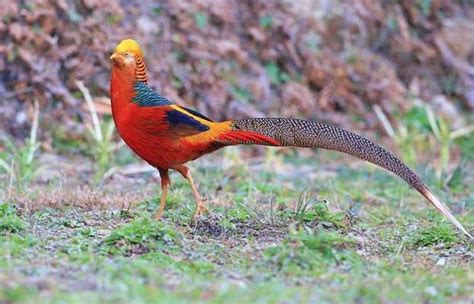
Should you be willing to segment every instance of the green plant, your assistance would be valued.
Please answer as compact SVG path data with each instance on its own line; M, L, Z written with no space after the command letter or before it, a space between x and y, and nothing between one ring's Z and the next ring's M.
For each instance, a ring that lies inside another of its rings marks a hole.
M22 285L11 287L7 287L3 290L0 291L0 302L5 303L18 303L23 301L29 297L31 297L36 296L38 292L37 288L33 286L29 286L25 284L26 285Z
M4 204L0 204L0 235L7 233L16 233L24 230L26 226L23 220L16 215L15 209L5 202Z
M418 0L417 2L417 6L418 6L422 14L426 17L427 17L430 15L432 7L432 0Z
M412 241L413 246L417 247L430 246L442 243L448 246L453 244L458 241L456 234L453 230L449 224L443 223L435 223L430 227L424 228L420 230L413 236Z
M265 69L271 83L275 85L279 85L284 83L290 80L290 78L289 74L285 72L281 69L277 63L273 62L270 62L266 64Z
M116 150L116 146L113 141L114 123L111 119L107 121L102 121L100 124L100 132L91 132L91 136L92 135L96 144L94 149L96 162L97 162L96 181L100 180L107 172L113 164L114 160L114 156L113 152ZM103 134L100 137L99 134Z
M157 250L165 245L170 245L175 244L178 239L180 234L171 228L167 226L162 222L159 222L154 219L142 218L133 221L113 231L102 243L102 249L109 254L122 254L129 255L138 253L142 254Z
M338 233L333 231L329 231L324 229L320 229L310 232L307 230L300 229L292 234L292 239L295 241L301 242L300 246L303 246L307 248L312 251L320 253L323 257L331 259L335 258L334 251L338 246L342 246L354 243L349 238Z
M474 125L470 125L453 131L447 121L441 116L436 116L430 106L415 107L408 112L403 119L403 123L398 126L397 130L395 130L379 106L374 106L374 110L389 136L393 138L397 144L402 154L402 157L408 164L413 165L417 163L417 156L420 152L432 150L432 147L429 142L431 137L437 142L436 146L439 151L439 159L436 166L436 174L439 180L446 184L447 181L441 179L442 175L447 172L451 156L451 150L457 140L468 137L474 132Z
M0 153L0 173L5 172L11 186L13 183L18 191L23 192L35 177L38 171L39 167L36 156L35 155L41 145L37 141L37 137L39 117L39 105L37 101L34 102L34 115L32 125L28 139L20 145L16 145L13 139L9 138L0 139L0 141L4 143L5 147L5 152L2 156ZM7 184L3 186L7 189Z
M300 196L296 204L292 215L292 219L298 223L301 224L305 222L313 222L321 223L327 226L334 226L339 228L343 226L344 213L340 212L333 213L329 211L326 201L319 200L310 194L303 192Z
M250 91L247 89L236 85L232 85L230 88L230 92L232 95L236 100L246 104L249 104L252 99L252 95Z
M265 251L266 258L275 263L278 268L288 272L301 271L308 271L323 272L332 264L347 261L354 262L360 260L354 255L344 249L354 244L353 240L336 232L323 229L317 229L313 231L308 228L301 227L300 229L291 231L288 239L280 244Z
M81 81L76 81L76 85L82 93L86 101L91 117L92 125L87 125L88 130L91 138L91 143L96 163L96 170L94 178L94 183L100 182L107 174L111 168L114 162L114 152L121 146L113 141L114 129L114 122L111 120L106 120L100 121L91 96L89 91Z
M264 15L259 18L259 23L261 28L262 27L264 29L270 29L273 25L273 20L272 16L268 15Z
M205 30L208 24L208 16L206 12L200 11L194 15L194 17L196 26L201 30Z
M377 104L373 108L376 115L387 133L396 143L400 151L402 158L407 164L412 165L416 163L416 158L417 154L415 142L422 140L423 134L419 132L422 121L418 114L419 112L417 106L408 112L403 122L398 125L396 130L392 125L386 115ZM411 122L414 122L417 132L411 132Z
M232 221L240 222L244 222L249 220L255 212L255 211L250 210L250 208L244 204L242 203L236 203L236 206L228 210L227 209L226 217Z
M462 137L469 136L474 130L474 126L469 126L453 131L449 125L447 121L440 116L436 117L434 113L431 108L427 106L425 109L432 133L437 141L440 148L440 159L437 168L437 176L441 177L442 173L447 172L448 167L451 155L450 152L455 140Z

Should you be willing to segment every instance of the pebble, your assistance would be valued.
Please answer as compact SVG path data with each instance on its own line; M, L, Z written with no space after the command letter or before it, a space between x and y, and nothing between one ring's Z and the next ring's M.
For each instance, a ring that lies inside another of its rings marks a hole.
M436 265L441 266L445 266L447 261L447 258L445 257L441 257L436 263Z

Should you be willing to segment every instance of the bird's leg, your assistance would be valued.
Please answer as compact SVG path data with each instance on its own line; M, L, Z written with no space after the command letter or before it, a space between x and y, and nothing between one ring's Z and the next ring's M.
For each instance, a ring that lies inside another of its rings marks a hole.
M197 190L192 177L190 171L186 166L182 165L174 167L175 171L176 170L186 179L187 179L191 186L194 197L196 201L196 209L193 218L194 222L205 212L209 212Z
M170 181L168 171L168 169L159 169L159 171L161 179L161 187L162 191L159 208L155 216L157 220L160 220L162 216L164 208L166 204L166 200L168 191L170 185Z

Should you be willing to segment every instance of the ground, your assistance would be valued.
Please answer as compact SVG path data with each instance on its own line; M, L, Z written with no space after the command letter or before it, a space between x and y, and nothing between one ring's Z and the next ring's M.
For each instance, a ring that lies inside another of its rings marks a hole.
M99 184L78 182L88 177L86 161L43 157L43 162L61 172L57 177L49 177L55 170L45 170L28 195L9 194L9 201L0 206L0 302L103 303L141 303L148 302L171 303L207 302L214 303L254 303L381 302L393 303L420 302L438 303L474 301L474 246L465 240L418 194L396 178L377 168L335 153L309 151L296 155L293 149L277 150L268 149L263 157L240 158L252 153L251 148L228 148L194 163L192 167L201 192L207 199L211 212L195 225L190 221L194 206L190 188L180 176L172 174L172 187L163 220L158 222L153 219L159 197L159 178L145 166L134 163L114 172ZM471 232L474 227L474 172L470 163L455 187L439 183L435 173L425 164L419 164L416 169L448 204ZM57 182L41 183L42 178Z

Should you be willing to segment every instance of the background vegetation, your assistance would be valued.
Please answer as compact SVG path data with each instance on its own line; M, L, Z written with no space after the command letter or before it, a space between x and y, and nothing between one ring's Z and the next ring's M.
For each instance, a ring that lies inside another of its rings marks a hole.
M337 154L292 149L230 148L193 163L196 179L213 212L195 227L189 222L194 206L190 189L178 175L172 175L173 185L163 223L152 220L157 203L159 181L153 169L139 161L118 138L111 119L108 91L110 69L108 58L119 40L131 37L143 44L151 85L175 102L195 108L214 119L266 116L281 116L314 119L342 126L382 143L414 168L450 207L471 232L474 228L474 2L466 0L367 1L363 0L247 1L196 0L174 1L34 0L2 3L0 33L0 302L106 302L287 302L473 302L474 248L460 237L436 212L399 180L382 171Z

